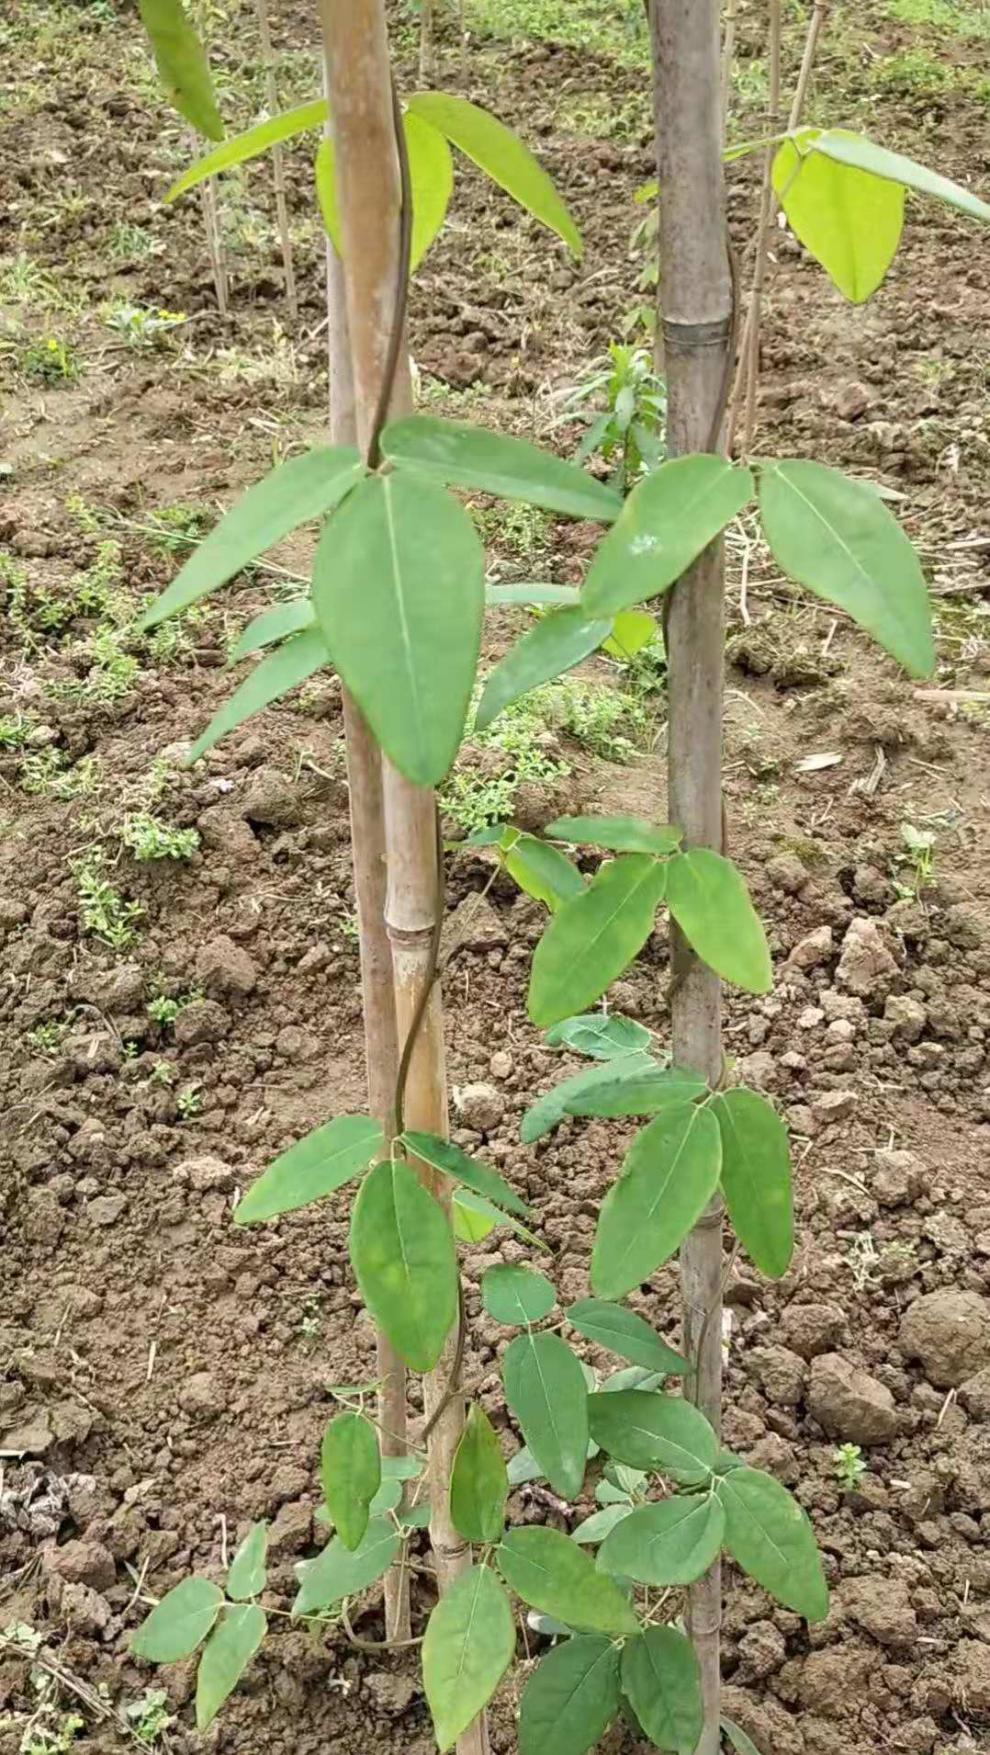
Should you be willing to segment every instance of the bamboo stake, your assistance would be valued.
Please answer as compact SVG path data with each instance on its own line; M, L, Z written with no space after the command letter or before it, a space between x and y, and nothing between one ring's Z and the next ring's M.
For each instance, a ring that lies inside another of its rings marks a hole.
M800 125L803 115L820 36L827 20L830 0L815 0L806 39L801 66L787 127L792 131Z
M737 21L737 0L726 0L722 53L721 85L723 133L727 127L730 107Z
M298 307L286 191L284 156L281 144L275 144L271 151L277 228L283 265L286 299L290 318L294 323L298 315ZM261 50L265 70L267 103L270 115L278 114L279 103L268 11L268 0L255 0Z
M229 312L229 285L220 233L216 194L215 178L208 178L202 183L200 199L209 260L216 293L218 310L221 318L226 319Z
M419 75L422 80L432 80L435 69L435 13L434 0L421 0L421 14L419 64Z
M743 455L748 455L755 431L758 384L762 304L771 239L773 200L772 168L776 150L773 138L780 130L781 82L781 39L782 25L781 0L769 0L769 106L766 131L771 140L765 151L753 284L747 319L747 348L744 362L746 397L742 447Z
M718 0L653 0L651 18L660 200L660 292L668 387L668 446L671 455L718 448L731 347L733 299L723 178ZM721 543L714 543L670 593L667 633L669 660L669 813L690 846L722 847L722 740L724 555ZM685 1351L695 1366L689 1384L692 1397L718 1431L721 1411L721 1202L714 1202L681 1248ZM677 928L672 927L672 1057L717 1085L722 1073L720 982L693 954ZM690 1589L688 1622L703 1675L704 1729L695 1755L718 1755L719 1735L721 1583L718 1563Z

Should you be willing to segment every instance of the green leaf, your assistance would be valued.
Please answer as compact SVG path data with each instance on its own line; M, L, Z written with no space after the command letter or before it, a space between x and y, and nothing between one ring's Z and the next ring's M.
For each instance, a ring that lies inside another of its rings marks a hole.
M587 1386L581 1365L567 1344L555 1333L529 1331L516 1337L505 1351L502 1368L507 1403L522 1431L524 1440L555 1491L568 1500L578 1497L584 1478L588 1444Z
M717 1491L725 1512L725 1545L741 1567L778 1601L813 1623L825 1619L828 1613L829 1595L811 1523L802 1507L774 1477L745 1466L718 1478Z
M317 549L313 578L313 604L344 683L352 692L386 754L411 782L430 787L443 778L457 753L472 690L480 645L484 590L484 553L467 512L446 492L418 475L397 472L365 479L329 522Z
M505 1506L509 1490L507 1473L497 1435L487 1416L479 1405L475 1403L470 1407L462 1436L455 1455L450 1482L450 1515L455 1528L470 1542L486 1544L498 1541L503 1531Z
M191 766L222 738L265 707L284 696L330 662L322 631L314 627L291 637L261 660L214 716L206 730L190 749L185 765Z
M974 218L990 221L990 206L964 187L902 155L877 145L865 137L840 129L830 129L819 135L812 143L812 149L840 163L845 164L901 184L919 193L930 195Z
M619 1711L619 1650L606 1636L579 1635L561 1642L544 1656L527 1682L521 1697L518 1738L519 1755L584 1755L601 1739Z
M245 627L229 652L228 668L269 645L274 644L292 635L315 625L315 614L308 598L299 598L276 605L254 617Z
M749 501L755 489L751 472L712 455L690 455L666 462L644 479L627 499L621 515L596 552L581 592L586 615L612 615L667 591Z
M575 844L586 844L619 852L635 852L662 855L675 852L683 838L681 831L666 825L657 825L637 818L624 816L580 816L559 818L548 825L543 832L548 838L563 840Z
M365 1116L352 1115L338 1118L313 1130L277 1158L250 1187L235 1210L234 1217L238 1224L256 1223L302 1207L333 1192L366 1167L384 1148L384 1133L380 1124Z
M499 1173L487 1165L471 1157L455 1144L430 1133L406 1130L402 1138L410 1153L495 1204L526 1217L530 1209Z
M486 585L486 604L495 607L519 605L528 606L551 604L556 605L577 605L581 599L577 587L547 583L533 582L529 583L496 584Z
M485 1239L501 1220L503 1215L488 1203L460 1188L454 1192L451 1203L451 1221L455 1239L472 1246Z
M565 1313L570 1324L587 1338L634 1365L666 1374L680 1374L689 1370L687 1361L659 1337L647 1321L635 1312L620 1304L590 1297L567 1307Z
M530 834L518 834L503 851L503 862L508 873L524 892L543 902L553 911L586 887L581 874L560 850Z
M390 1517L385 1516L371 1519L359 1548L351 1552L336 1535L315 1559L302 1562L296 1568L299 1587L292 1609L293 1617L320 1613L339 1600L359 1593L382 1577L394 1560L401 1544L401 1538Z
M533 1247L549 1253L549 1246L531 1230L524 1225L513 1215L505 1212L494 1206L487 1199L462 1188L454 1195L454 1204L466 1209L476 1218L487 1218L492 1222L481 1235L487 1235L493 1225L506 1227ZM464 1242L478 1241L477 1237L463 1237Z
M481 1280L482 1301L486 1311L498 1321L508 1326L523 1326L539 1321L553 1309L556 1301L555 1291L549 1280L542 1274L522 1265L512 1264L499 1264L488 1269Z
M211 176L263 154L273 146L292 138L301 133L323 125L327 116L327 103L323 98L282 112L225 141L216 149L197 161L181 174L165 196L166 203L170 203Z
M475 728L484 731L506 707L538 686L559 676L592 654L608 635L610 621L590 619L582 606L551 610L524 634L489 674L476 711Z
M341 1541L348 1550L355 1551L360 1547L368 1528L370 1507L381 1484L381 1465L378 1441L374 1428L361 1414L346 1412L336 1417L326 1428L321 1445L320 1477L326 1505Z
M750 992L758 994L768 992L772 984L772 965L763 925L752 904L744 878L732 861L707 848L697 848L671 858L667 870L666 900L671 913L697 955L722 978Z
M564 240L575 256L581 256L581 239L571 215L544 170L518 136L484 110L462 98L445 92L416 93L409 101L408 110L432 124L524 208Z
M217 106L207 56L198 36L188 19L180 0L139 0L140 15L151 43L159 75L169 102L199 132L214 140L223 140L224 128Z
M587 889L561 907L551 920L534 954L528 998L529 1017L536 1025L546 1027L579 1012L598 1000L634 959L653 929L656 910L665 893L667 866L646 854L623 855L602 866Z
M600 1210L591 1265L591 1283L595 1294L606 1299L621 1298L645 1281L679 1248L717 1189L721 1164L721 1140L717 1122L708 1109L688 1105L663 1112L638 1133L625 1158L620 1176L610 1189Z
M342 254L343 244L336 189L335 154L333 142L329 136L324 133L318 144L314 162L314 177L318 203L326 236L331 240L338 254Z
M139 620L138 631L146 631L212 592L298 527L326 514L349 494L365 470L353 446L320 446L288 460L246 491L196 548L170 585Z
M612 1082L621 1077L631 1077L655 1067L656 1063L645 1053L635 1052L586 1069L561 1082L542 1095L525 1113L521 1121L520 1136L523 1143L530 1144L549 1133L568 1117L568 1103L576 1100L583 1092L603 1083Z
M568 1537L548 1527L532 1525L510 1529L497 1550L497 1562L507 1583L526 1604L580 1631L590 1630L623 1637L639 1628L635 1611L611 1578L597 1570L591 1557Z
M382 436L382 454L399 467L411 467L448 485L485 492L498 497L533 505L580 519L612 522L622 510L622 497L574 465L528 442L475 425L431 415L411 415L387 425ZM517 587L528 591L544 587Z
M679 1068L654 1066L642 1071L635 1070L611 1081L606 1080L568 1100L566 1113L577 1116L615 1117L649 1115L691 1103L706 1094L708 1088L700 1078Z
M805 460L787 460L764 466L760 478L760 510L766 540L783 572L821 597L843 609L914 675L929 676L935 664L929 596L920 564L908 537L870 484L850 479L839 471Z
M429 1371L437 1362L447 1336L456 1320L458 1305L458 1276L455 1250L450 1224L442 1207L420 1183L408 1164L381 1162L366 1175L353 1206L350 1233L350 1254L358 1284L369 1311L408 1366L417 1371Z
M451 1747L487 1704L512 1659L515 1648L515 1627L510 1603L496 1575L487 1566L475 1566L461 1576L441 1598L430 1616L422 1650L424 1688L433 1720L439 1755Z
M633 609L621 612L614 620L611 635L602 648L610 656L626 663L653 642L658 632L657 620L648 612Z
M709 1569L721 1550L725 1516L718 1500L707 1495L679 1495L637 1509L606 1537L597 1563L609 1572L651 1585L673 1585L693 1583Z
M670 1626L654 1626L627 1643L623 1650L621 1665L622 1687L644 1732L659 1749L676 1751L678 1755L693 1755L702 1732L703 1718L700 1669L691 1642L682 1634Z
M264 1610L257 1603L244 1603L227 1607L205 1646L198 1665L196 1691L196 1725L200 1732L205 1731L240 1680L260 1646L267 1631L267 1618Z
M411 247L411 271L415 271L443 226L453 188L453 164L451 152L444 134L416 113L407 112L403 119L410 169L413 221Z
M258 1596L265 1588L267 1580L266 1556L267 1552L268 1526L265 1521L254 1524L238 1548L229 1567L226 1584L227 1595L237 1601L244 1600Z
M824 268L844 296L854 303L864 303L882 283L897 251L903 226L905 197L903 187L839 163L813 151L801 150L793 139L786 139L779 148L773 162L773 185L792 231Z
M212 1628L224 1599L222 1591L213 1583L200 1577L189 1577L172 1589L156 1606L130 1640L133 1655L158 1663L169 1663L188 1657Z
M723 1735L732 1746L738 1755L761 1755L761 1752L753 1741L743 1729L737 1724L723 1715L719 1721Z
M636 1021L617 1014L593 1012L563 1020L547 1031L546 1039L549 1046L564 1046L598 1060L610 1061L649 1046L652 1039L650 1030Z
M722 1137L722 1187L734 1231L757 1267L770 1278L779 1278L787 1271L794 1249L793 1194L787 1129L769 1102L753 1091L738 1088L715 1097L712 1106Z
M659 1469L683 1485L694 1485L709 1478L718 1450L716 1435L706 1418L685 1398L637 1390L612 1391L589 1395L589 1421L592 1438L615 1460L641 1470Z
M631 1514L633 1507L627 1496L616 1491L616 1502L605 1504L602 1509L592 1514L572 1531L571 1540L583 1545L596 1545L602 1541L618 1523Z

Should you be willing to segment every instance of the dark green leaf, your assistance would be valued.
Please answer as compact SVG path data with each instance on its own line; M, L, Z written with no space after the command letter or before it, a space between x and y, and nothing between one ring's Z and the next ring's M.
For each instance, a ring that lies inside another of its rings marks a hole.
M597 1570L591 1557L568 1537L550 1528L532 1525L509 1530L499 1547L496 1558L507 1583L528 1605L561 1621L566 1626L621 1636L636 1632L638 1623L635 1611L611 1578Z
M725 1511L725 1545L741 1567L778 1601L813 1623L826 1619L830 1598L811 1524L803 1508L774 1477L746 1466L719 1477L716 1489Z
M666 1373L648 1370L643 1366L631 1365L619 1369L609 1374L600 1384L600 1390L605 1393L616 1393L628 1389L635 1389L649 1391L661 1388L666 1375L676 1373ZM624 1465L614 1465L621 1470Z
M517 834L513 831L515 837L503 852L504 865L509 874L524 892L545 903L552 911L585 888L585 881L581 874L560 850L529 834Z
M253 653L314 625L315 615L309 598L300 598L276 605L255 617L246 626L230 651L228 665L234 665Z
M410 466L449 485L486 492L498 497L530 504L578 518L610 523L622 509L621 497L575 466L527 442L474 425L430 415L412 415L386 426L382 440L383 454L399 466ZM544 588L518 587L527 590Z
M308 130L322 126L327 116L327 103L322 99L307 103L269 118L240 134L229 138L220 146L199 160L182 173L165 196L165 202L172 202L191 188L222 171L261 155L272 147Z
M156 1606L132 1637L131 1648L134 1655L158 1663L174 1662L188 1657L212 1628L224 1599L222 1591L213 1583L200 1577L189 1577L172 1589Z
M604 1541L597 1563L609 1572L651 1585L674 1585L691 1583L703 1576L717 1557L722 1544L725 1517L717 1499L706 1495L690 1496L678 1495L633 1511Z
M423 1646L423 1681L440 1755L452 1746L487 1704L512 1659L515 1648L515 1627L510 1603L496 1575L487 1566L474 1566L456 1580L440 1599L429 1619Z
M229 1567L226 1584L227 1595L237 1602L258 1596L265 1588L267 1577L266 1557L267 1553L268 1525L265 1521L254 1525L238 1548Z
M169 587L159 596L137 625L143 632L215 590L299 526L322 516L340 503L360 479L364 467L353 446L317 447L285 462L245 492L193 552Z
M578 844L586 844L619 852L636 852L662 855L674 852L683 839L681 831L666 825L658 825L632 816L602 816L559 817L542 831L548 837Z
M599 1214L591 1268L592 1289L605 1299L621 1298L648 1279L677 1250L706 1207L718 1185L721 1162L721 1139L717 1122L708 1109L688 1105L662 1112L636 1136L625 1158L620 1176L608 1193Z
M788 460L765 465L760 476L760 509L766 539L782 571L821 597L843 609L914 675L929 676L935 664L929 596L920 564L909 539L871 485L848 477L838 471L807 460Z
M206 53L195 30L189 21L180 0L139 0L139 11L152 46L157 67L167 98L177 111L201 133L211 139L222 140L224 135L223 123L218 110Z
M512 606L577 605L580 599L579 588L567 585L534 582L530 583L492 584L486 586L486 603L492 607Z
M186 764L191 766L222 738L265 707L284 696L330 662L322 631L314 626L289 638L260 661L214 716L206 730L191 748Z
M630 1115L639 1116L652 1115L693 1102L706 1094L708 1088L700 1078L679 1068L654 1066L647 1070L628 1074L610 1081L604 1080L598 1085L569 1099L566 1113L579 1116L620 1117Z
M877 145L868 139L841 129L828 129L813 141L813 150L832 159L904 185L918 193L930 195L971 216L985 221L990 220L990 206L962 186L903 155Z
M296 1209L333 1192L366 1167L384 1148L384 1134L380 1124L365 1116L352 1115L337 1118L306 1135L278 1157L249 1188L235 1210L235 1221L239 1224L257 1223Z
M487 1269L481 1284L482 1301L486 1310L498 1321L508 1326L523 1326L539 1321L551 1311L556 1301L556 1294L550 1281L542 1274L520 1264L500 1264Z
M903 226L905 197L903 187L830 159L789 138L780 143L773 165L773 185L788 223L799 240L822 265L844 296L854 303L866 302L884 279L897 250Z
M711 1104L722 1135L721 1183L733 1228L756 1266L770 1278L779 1278L788 1270L794 1247L793 1195L787 1130L770 1103L753 1091L738 1088L717 1096Z
M502 1533L509 1482L497 1435L487 1416L477 1403L470 1407L462 1436L455 1455L450 1484L450 1512L453 1525L468 1541L483 1544L497 1541Z
M243 1675L267 1633L267 1618L263 1609L253 1602L227 1607L205 1646L198 1666L196 1692L196 1724L200 1733L206 1730Z
M590 1298L571 1305L565 1311L568 1320L582 1335L624 1359L647 1370L670 1374L684 1374L689 1368L686 1360L661 1339L642 1316L620 1304L595 1298Z
M598 548L583 586L582 601L586 615L612 615L666 591L743 508L755 490L751 472L712 455L691 455L668 461L652 472L632 491L619 517Z
M597 1635L579 1635L562 1642L545 1655L527 1682L520 1701L518 1755L585 1755L603 1736L619 1711L619 1650L608 1638Z
M397 1161L380 1163L366 1175L353 1206L350 1233L350 1254L358 1284L368 1309L408 1365L416 1371L429 1371L436 1363L457 1316L458 1303L456 1254L449 1221L442 1207L422 1185L407 1164Z
M558 1084L542 1095L524 1114L520 1128L520 1136L523 1143L530 1144L552 1131L568 1116L567 1105L582 1093L600 1083L613 1082L621 1075L629 1076L655 1067L656 1063L645 1053L636 1052L625 1056L617 1056L614 1060L587 1068Z
M368 1528L370 1508L381 1483L381 1463L377 1436L371 1424L359 1413L345 1412L334 1419L325 1429L321 1449L320 1477L326 1505L341 1541L348 1550L355 1551L360 1547Z
M397 1555L402 1540L390 1516L371 1519L359 1549L350 1552L336 1535L315 1559L302 1562L296 1568L299 1587L292 1609L293 1617L320 1613L342 1599L359 1593L383 1576Z
M691 1642L682 1634L670 1626L654 1626L627 1643L623 1650L621 1668L622 1687L646 1735L659 1749L676 1751L678 1755L693 1755L702 1732L703 1722L700 1669Z
M522 636L490 673L478 705L475 721L477 731L485 730L504 709L536 687L559 676L579 663L597 649L609 633L610 621L590 619L582 606L551 610Z
M596 1012L565 1019L546 1032L546 1040L550 1046L564 1046L598 1060L613 1061L630 1053L647 1049L651 1041L651 1032L637 1021L615 1014Z
M652 931L657 907L665 892L667 865L646 854L623 855L602 866L587 890L562 906L551 920L534 954L528 1000L529 1015L536 1025L546 1027L579 1012L599 999L610 984L630 965Z
M753 1741L743 1729L737 1724L723 1715L719 1721L723 1735L732 1746L738 1755L761 1755L761 1752Z
M385 753L409 780L427 787L443 779L459 747L477 666L484 601L484 553L467 512L444 490L410 471L365 478L327 526L316 552L312 601L341 677L356 699Z
M706 1418L685 1398L636 1390L609 1392L589 1396L589 1419L591 1434L602 1449L619 1462L644 1470L658 1469L683 1485L693 1485L708 1478L714 1464L718 1448L715 1433Z
M525 1442L556 1492L566 1499L577 1498L583 1482L588 1444L587 1386L581 1365L566 1343L555 1333L531 1331L516 1337L505 1352L502 1369L507 1404L520 1426Z
M745 881L734 863L708 848L697 848L675 856L668 862L666 900L672 915L698 956L721 977L753 993L768 992L772 984L772 967L764 929L751 901Z
M416 93L409 101L408 109L437 128L515 200L561 238L576 257L581 255L581 239L570 213L546 173L518 136L484 110L462 98L443 92Z
M452 1142L429 1133L407 1130L402 1138L410 1153L495 1204L526 1217L529 1210L526 1204L499 1173L489 1166L470 1156Z

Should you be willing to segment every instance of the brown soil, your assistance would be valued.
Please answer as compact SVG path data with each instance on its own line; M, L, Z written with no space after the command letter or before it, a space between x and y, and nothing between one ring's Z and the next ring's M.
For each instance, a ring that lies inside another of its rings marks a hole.
M79 695L86 615L29 651L9 619L0 715L32 715L32 747L99 759L98 789L70 800L24 792L22 751L0 757L3 1072L7 1115L0 1196L5 1267L0 1307L0 1619L39 1627L67 1680L95 1691L78 1746L117 1749L129 1740L113 1715L162 1680L179 1714L166 1746L192 1751L189 1666L157 1675L127 1655L140 1587L158 1596L193 1568L211 1573L252 1518L274 1518L273 1606L288 1608L298 1559L314 1550L315 1458L333 1383L372 1376L373 1341L346 1264L346 1196L257 1233L234 1231L231 1198L280 1148L329 1115L363 1107L363 1059L337 689L331 680L245 727L191 773L170 767L154 809L203 836L192 860L135 863L110 826L145 800L153 760L186 744L231 686L221 669L233 621L229 597L169 655L142 649L134 685L110 703ZM737 1261L728 1279L726 1441L791 1484L812 1515L835 1593L829 1623L810 1631L726 1567L725 1707L770 1755L990 1750L990 1346L973 1302L965 1370L949 1360L937 1305L918 1343L901 1326L912 1302L936 1290L990 1296L988 775L985 708L921 696L827 608L794 599L759 548L733 539L726 788L732 841L772 930L778 968L772 998L728 997L728 1047L750 1081L774 1093L795 1133L800 1232L794 1269L772 1288ZM79 8L80 52L39 56L14 32L10 58L37 87L4 120L4 248L56 273L78 307L56 318L42 295L0 311L10 341L0 538L32 590L64 588L107 536L120 541L124 592L135 600L163 585L177 563L147 531L157 506L225 504L283 445L321 432L325 399L319 246L311 229L306 152L290 159L303 309L288 340L272 232L237 241L230 324L216 317L195 202L162 212L157 202L187 143L135 77L133 17L111 25ZM985 239L957 215L916 204L890 281L867 310L851 311L782 235L764 349L762 449L832 458L895 489L936 591L942 690L987 688L989 261ZM604 106L641 99L643 78L601 55L499 44L472 53L470 91L521 127L571 199L589 243L580 268L471 175L459 180L452 224L417 282L412 341L431 402L545 433L548 393L600 350L635 297L627 246L633 191L650 172L648 119L619 143L557 128L559 105L590 90ZM524 988L538 910L496 884L485 943L459 950L446 983L451 1088L482 1080L497 1091L486 1135L460 1125L531 1199L564 1302L584 1294L594 1213L624 1144L621 1128L575 1121L532 1150L518 1144L518 1118L533 1094L574 1067L546 1049L525 1020ZM241 1755L434 1746L410 1662L355 1652L337 1630L320 1639L277 1631L205 1742ZM902 27L862 27L827 52L821 81L845 113L963 179L986 171L985 110L970 91L869 95L875 57L916 43ZM566 745L574 772L557 796L528 798L536 818L564 800L663 812L662 748L618 767ZM116 956L83 928L70 860L97 841L113 852L108 878L144 911L133 947ZM524 1253L498 1233L464 1258L472 1340L466 1375L508 1435L497 1373L505 1333L478 1312L483 1267ZM180 341L143 353L114 338L96 308L111 293L192 313ZM659 937L616 994L616 1006L665 1034L666 948ZM88 368L78 382L39 388L16 371L23 344L56 333L73 337ZM32 1700L25 1661L0 1649L0 1755L18 1750ZM904 898L903 823L936 830L934 876L916 899ZM639 1302L663 1331L676 1336L676 1281L662 1272ZM577 578L588 533L560 527L542 566ZM856 1492L839 1491L832 1453L842 1441L860 1442L869 1468ZM751 223L755 172L747 161L732 173L732 214L741 248ZM157 989L206 996L174 1030L147 1016ZM452 858L450 908L487 881L483 857ZM302 9L275 24L304 93ZM154 252L107 258L122 219L145 229ZM494 1748L514 1747L511 1688L493 1713ZM519 1518L559 1518L547 1496L528 1488L513 1505ZM261 575L237 593L237 625L270 597ZM124 520L94 533L69 496ZM381 1633L374 1592L356 1619L365 1636ZM978 43L952 49L959 67L979 67ZM465 90L451 45L442 81ZM302 571L303 543L276 558Z

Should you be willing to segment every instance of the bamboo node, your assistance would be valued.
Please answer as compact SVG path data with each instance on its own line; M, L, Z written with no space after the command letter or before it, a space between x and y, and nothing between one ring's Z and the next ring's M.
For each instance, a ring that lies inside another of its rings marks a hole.
M693 323L664 318L662 322L663 339L667 350L690 352L700 348L726 348L732 334L733 320L731 311L725 317Z

